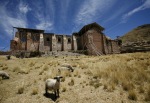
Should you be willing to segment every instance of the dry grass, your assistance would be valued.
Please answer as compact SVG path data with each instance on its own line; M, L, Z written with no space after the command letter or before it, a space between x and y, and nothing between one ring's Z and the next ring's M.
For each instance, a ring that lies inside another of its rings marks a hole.
M69 86L73 86L74 84L74 79L72 78L70 82L68 84Z
M104 103L106 102L110 103L131 102L131 100L135 100L139 103L142 103L146 101L150 101L149 96L150 98L150 86L149 88L150 82L150 53L142 53L122 54L118 54L102 56L79 56L77 57L73 56L69 56L62 58L61 56L56 58L52 57L30 58L20 59L13 57L8 61L4 56L0 57L0 70L4 70L10 74L10 79L5 81L6 80L0 80L0 88L4 89L0 90L4 97L1 101L4 103L9 103L13 100L13 103L17 103L22 102L20 98L22 95L26 103L32 103L43 102L48 103L46 102L55 103L50 98L46 98L43 94L45 87L45 80L49 78L53 78L58 75L64 76L61 80L61 84L62 84L60 92L60 97L58 101L66 103L74 102L75 103L91 102L92 103L100 102ZM66 70L58 71L58 67L64 62L72 65L76 69L72 72ZM30 97L31 95L35 95L32 99ZM21 81L25 82L23 84L19 84L23 82ZM5 88L9 86L11 88ZM5 94L5 90L7 93Z
M18 89L18 92L16 93L21 94L24 92L24 86L20 86Z
M132 100L136 100L135 101L137 100L136 92L132 90L133 91L129 91L128 98Z
M149 87L147 89L147 93L145 95L145 101L150 101L150 84Z
M32 89L32 91L31 95L35 95L38 94L38 88L36 87Z

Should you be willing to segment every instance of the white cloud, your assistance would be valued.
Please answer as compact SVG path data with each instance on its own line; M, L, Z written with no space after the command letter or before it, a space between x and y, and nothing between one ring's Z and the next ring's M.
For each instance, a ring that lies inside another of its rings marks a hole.
M75 22L77 22L79 24L86 24L90 22L92 22L98 18L100 18L106 11L107 13L107 9L108 11L110 7L114 4L116 0L84 0L86 1L82 4L81 5L81 6L77 14ZM102 15L97 15L100 14Z
M25 14L32 9L26 4L22 2L20 2L19 7L20 12Z
M34 11L36 19L40 21L39 22L35 27L38 29L50 30L49 31L53 29L54 15L54 9L53 5L54 5L52 1L48 0L50 1L45 0L45 4L42 5L44 5L43 9L41 6L41 2L38 2L38 0L36 5L34 5ZM43 11L44 8L45 11Z
M52 29L53 24L48 22L49 23L45 22L40 22L40 24L36 25L37 30L38 29L43 29L45 30L50 29L48 30Z
M0 15L1 13L0 21L1 25L0 25L6 33L6 34L8 37L12 37L13 33L13 28L11 27L27 27L27 24L26 15L22 15L19 11L15 11L15 12L12 10L13 11L8 11L7 8L9 2L5 2L7 3L4 3L4 5L0 5ZM13 14L11 13L16 13L16 16L15 17L10 15L11 14Z
M123 15L122 19L123 21L122 20L123 23L127 21L126 20L134 14L142 10L144 10L150 8L150 0L147 0L144 2L145 3L140 6L134 9L127 13L128 14Z

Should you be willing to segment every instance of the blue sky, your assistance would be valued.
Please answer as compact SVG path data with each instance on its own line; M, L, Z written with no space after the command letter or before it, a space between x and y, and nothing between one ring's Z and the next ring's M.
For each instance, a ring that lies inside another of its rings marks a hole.
M150 24L150 0L0 0L0 50L9 50L10 40L13 38L14 32L12 27L25 27L29 28L42 29L46 32L60 34L65 34L70 35L74 32L78 32L84 25L91 23L96 22L106 29L102 32L114 40L117 36L121 36L138 26L145 24Z

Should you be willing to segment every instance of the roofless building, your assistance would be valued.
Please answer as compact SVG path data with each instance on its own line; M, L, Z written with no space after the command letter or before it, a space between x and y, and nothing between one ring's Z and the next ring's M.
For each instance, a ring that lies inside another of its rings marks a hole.
M96 23L92 23L92 24L85 25L78 33L74 33L71 35L59 34L49 33L44 33L44 30L34 29L27 28L23 28L15 27L17 30L17 31L13 40L11 40L10 47L11 51L29 51L27 52L34 51L44 52L55 51L81 51L79 50L88 51L86 52L90 55L100 55L107 54L120 53L119 45L117 40L112 40L104 35L102 32L105 29Z

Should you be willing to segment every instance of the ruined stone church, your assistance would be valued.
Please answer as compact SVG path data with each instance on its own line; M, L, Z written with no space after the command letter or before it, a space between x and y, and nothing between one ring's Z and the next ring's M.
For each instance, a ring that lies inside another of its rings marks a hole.
M93 23L86 25L78 32L71 35L60 34L50 33L45 33L44 30L34 29L27 28L23 28L15 27L17 30L17 32L15 34L14 39L10 41L10 47L11 51L37 51L41 52L58 51L76 51L85 50L90 55L100 55L107 54L120 53L120 46L117 40L112 40L103 34L103 32L101 32L105 29L96 23Z

